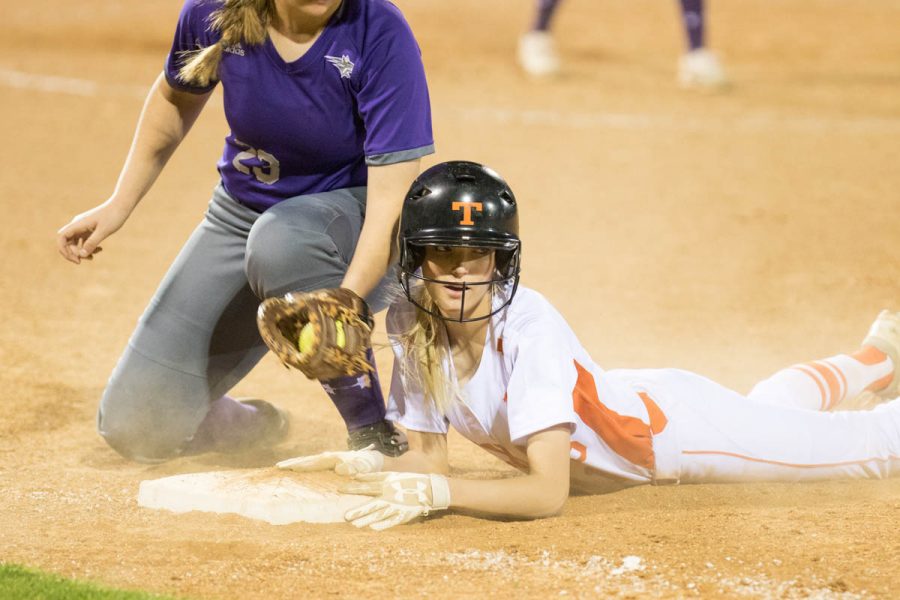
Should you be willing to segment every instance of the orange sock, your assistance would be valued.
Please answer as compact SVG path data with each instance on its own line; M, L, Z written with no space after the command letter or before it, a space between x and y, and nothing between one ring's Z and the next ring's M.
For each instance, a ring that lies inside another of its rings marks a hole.
M858 351L850 355L853 358L864 365L870 366L877 365L886 361L891 365L891 372L885 376L869 384L865 389L868 391L876 392L885 388L893 381L894 373L894 366L890 358L884 352L873 346L865 346Z
M883 389L894 379L894 365L888 356L874 347L865 347L852 355L843 354L824 359L796 365L780 371L755 386L749 395L752 399L771 404L824 411L832 409L845 399L854 398L865 390L872 391Z

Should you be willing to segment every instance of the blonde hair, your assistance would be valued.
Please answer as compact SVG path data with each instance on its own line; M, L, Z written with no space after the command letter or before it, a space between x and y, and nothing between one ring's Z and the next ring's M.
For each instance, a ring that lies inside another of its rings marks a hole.
M274 0L221 0L222 7L209 14L209 31L222 33L219 41L207 47L189 51L183 53L183 63L179 70L178 77L182 82L198 86L207 86L218 78L218 70L225 48L242 42L249 45L259 45L265 41L267 34L267 27L274 10Z
M396 336L395 343L399 343L403 350L404 359L400 364L400 370L404 383L411 382L417 386L440 414L445 414L456 401L462 397L462 391L459 387L455 377L449 377L443 366L450 363L450 350L445 321L437 316L439 309L423 284L410 291L418 304L415 321L408 330ZM490 288L490 295L506 294L509 288L493 283Z
M459 390L443 367L449 360L449 344L443 320L430 313L437 312L436 305L423 285L415 291L417 295L416 301L426 310L417 309L415 321L407 331L397 337L404 351L404 359L401 363L400 370L404 382L411 382L417 385L439 414L445 414L456 400Z

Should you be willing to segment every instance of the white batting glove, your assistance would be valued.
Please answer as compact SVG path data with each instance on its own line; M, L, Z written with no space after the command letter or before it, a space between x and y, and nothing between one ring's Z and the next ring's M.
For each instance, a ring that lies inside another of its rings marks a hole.
M333 469L338 475L349 476L359 474L374 473L382 470L384 462L384 457L380 452L373 450L374 444L362 450L352 451L331 451L309 456L303 456L276 462L276 468L303 472L328 470Z
M450 502L450 493L448 479L441 475L392 472L384 472L359 475L354 478L356 482L343 486L341 491L346 493L376 496L373 500L359 507L349 510L344 518L358 528L369 527L374 530L382 530L408 522L420 516L427 516L431 511L448 509Z

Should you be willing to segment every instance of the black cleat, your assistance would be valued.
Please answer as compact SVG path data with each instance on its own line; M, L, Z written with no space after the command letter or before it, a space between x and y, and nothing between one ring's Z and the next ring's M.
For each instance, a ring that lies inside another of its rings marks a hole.
M290 420L287 413L267 401L258 399L242 399L238 402L255 407L265 419L265 423L260 434L255 443L254 446L258 448L271 448L277 445L286 439L290 428Z
M387 456L394 457L400 456L408 450L408 444L405 434L396 429L391 421L384 420L382 421L350 432L347 442L349 450L361 450L371 446L376 450Z

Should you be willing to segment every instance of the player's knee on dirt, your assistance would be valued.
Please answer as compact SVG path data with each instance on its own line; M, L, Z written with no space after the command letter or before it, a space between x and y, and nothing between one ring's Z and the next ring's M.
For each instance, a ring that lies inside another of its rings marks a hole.
M302 230L264 213L254 225L248 238L245 262L245 271L252 290L261 299L280 295L297 290L306 291L339 286L346 271L349 257L345 255L349 250L338 246L346 246L345 240L335 239L329 234L313 230Z
M159 444L151 437L144 435L148 432L132 427L110 427L106 425L103 415L98 413L98 431L110 447L123 457L130 460L143 463L154 463L163 462L179 455L179 446L172 444Z
M160 429L152 427L148 421L129 421L119 418L115 409L105 411L101 408L98 412L98 431L110 447L125 458L139 462L150 463L161 462L178 456L186 441L182 439L175 439L162 433Z
M178 456L197 430L208 409L208 383L202 378L175 371L127 350L125 355L111 377L102 397L98 414L98 432L113 449L126 458L141 462L160 462Z
M189 441L192 434L176 414L168 413L153 406L151 402L142 403L146 408L138 412L109 394L105 394L98 413L98 431L111 448L127 459L151 463L164 461L178 456L183 448Z

